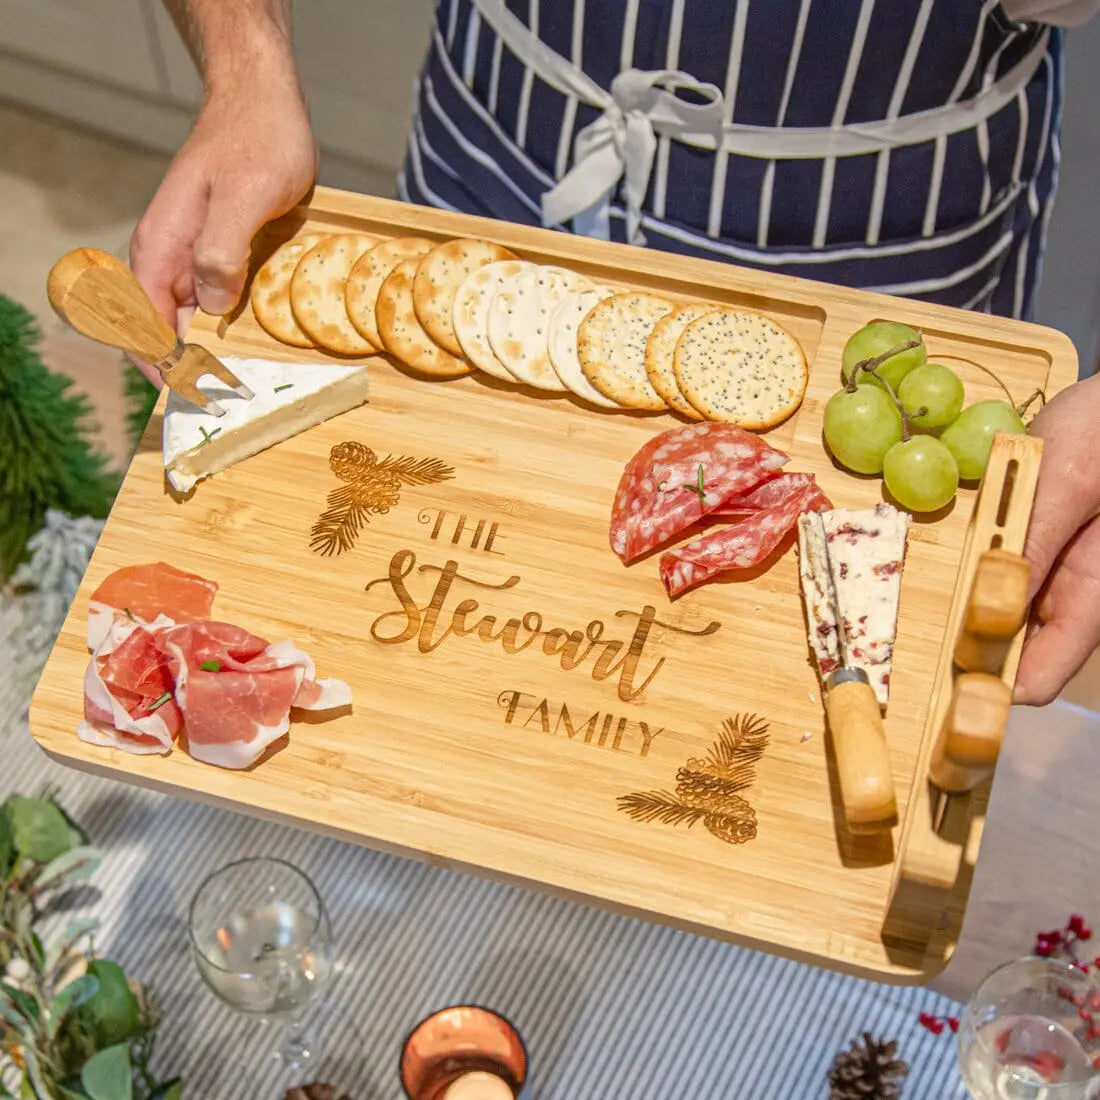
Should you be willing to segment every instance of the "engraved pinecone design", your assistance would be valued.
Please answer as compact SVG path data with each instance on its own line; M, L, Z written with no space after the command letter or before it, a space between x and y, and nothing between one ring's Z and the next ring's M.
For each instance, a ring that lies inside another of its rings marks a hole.
M703 820L704 826L711 834L729 844L742 844L754 839L757 835L757 823L755 811L744 799L736 798L723 805L723 813L708 813ZM732 812L725 808L734 802L740 803L743 811L739 808Z
M401 488L401 481L397 475L384 469L374 470L366 479L353 483L351 492L354 503L375 513L384 514L399 503Z
M335 475L340 479L347 482L355 482L373 469L377 463L377 456L373 450L356 442L345 442L332 448L330 455L330 467Z
M733 800L745 805L745 800L738 797L738 792L744 789L744 782L731 779L731 770L704 759L693 758L677 771L677 794L690 805L708 809L719 809L726 801Z
M863 1033L862 1042L854 1039L849 1050L840 1052L836 1057L829 1073L829 1100L899 1100L901 1093L901 1080L910 1072L907 1063L896 1058L897 1041L883 1042L877 1041L868 1033Z

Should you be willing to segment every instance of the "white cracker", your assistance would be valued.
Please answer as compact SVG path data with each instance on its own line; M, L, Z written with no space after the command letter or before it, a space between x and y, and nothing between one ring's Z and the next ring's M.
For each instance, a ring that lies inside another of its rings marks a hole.
M594 388L583 373L577 354L577 335L580 324L594 305L613 296L617 293L613 288L597 287L573 292L561 302L551 317L549 336L549 352L552 365L559 378L569 390L582 399L598 406L613 408L621 407Z
M497 292L507 287L511 279L535 265L525 261L507 260L493 263L475 270L459 287L453 310L453 324L455 335L467 358L479 369L504 381L513 382L519 381L499 359L493 350L488 337L488 322L491 303Z
M497 292L490 305L488 325L489 342L498 359L517 380L540 389L559 392L567 390L552 366L549 351L549 330L551 317L558 306L569 294L592 285L586 278L561 268L537 265L510 278L506 288Z

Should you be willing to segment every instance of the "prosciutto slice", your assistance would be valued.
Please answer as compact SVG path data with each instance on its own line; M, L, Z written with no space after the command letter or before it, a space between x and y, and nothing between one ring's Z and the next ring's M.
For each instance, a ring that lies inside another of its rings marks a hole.
M123 567L110 574L90 596L87 627L87 642L90 650L97 652L116 620L147 623L164 614L175 622L187 622L209 618L218 585L197 575L180 570L164 562Z
M241 769L251 767L273 743L289 731L291 707L321 711L351 704L349 687L339 680L316 681L314 665L309 656L289 643L273 645L233 624L211 621L170 627L158 633L156 644L166 657L174 679L176 697L183 715L190 755L204 762L227 768Z
M626 563L669 541L723 505L729 498L744 494L778 471L789 459L758 436L728 424L710 422L676 427L654 437L629 461L616 492L610 530L611 549ZM697 489L702 470L703 492Z
M766 559L780 544L804 511L829 509L832 505L816 485L811 474L791 474L762 485L758 492L740 500L735 507L748 515L739 522L690 542L661 556L660 565L661 577L670 598L724 573L749 569Z
M89 614L88 633L92 654L84 679L84 720L76 731L83 741L140 754L169 753L182 731L186 731L188 748L196 759L227 768L249 768L290 726L291 708L323 711L351 704L350 688L340 680L317 680L312 659L288 641L273 645L238 626L209 619L217 584L162 563L121 569L95 591Z

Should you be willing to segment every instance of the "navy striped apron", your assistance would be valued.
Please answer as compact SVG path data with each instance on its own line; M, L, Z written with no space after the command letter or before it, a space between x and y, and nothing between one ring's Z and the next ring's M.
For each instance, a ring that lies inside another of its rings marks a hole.
M1059 128L1063 75L1060 31L1047 25L1012 23L995 0L473 0L438 0L435 29L417 89L413 125L397 192L405 201L638 243L659 249L1009 316L1030 318L1059 167Z

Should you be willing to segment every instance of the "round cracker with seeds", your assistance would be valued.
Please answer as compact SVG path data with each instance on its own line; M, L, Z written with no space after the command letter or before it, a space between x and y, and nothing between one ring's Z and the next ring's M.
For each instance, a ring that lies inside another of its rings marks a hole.
M319 346L342 355L360 356L374 354L376 350L351 323L345 307L345 286L348 277L358 258L375 244L375 238L356 232L328 236L303 255L298 263L291 281L290 300L295 318L305 333Z
M564 392L567 388L554 370L549 353L550 320L558 305L571 293L592 286L588 279L562 268L540 265L533 265L508 281L507 286L496 294L491 302L488 319L489 342L498 358L517 380L543 390Z
M413 303L413 289L418 260L411 258L400 262L386 278L380 287L375 308L378 330L386 350L413 370L435 377L455 377L471 373L474 368L470 363L452 355L433 341L419 321Z
M423 328L435 343L456 357L464 354L454 330L453 319L454 302L461 285L474 271L491 263L519 259L516 254L502 246L479 240L463 238L449 241L437 247L421 259L414 281L413 298L416 314Z
M590 310L598 303L614 296L618 292L610 287L598 286L574 292L564 299L551 317L549 333L549 352L552 365L559 378L572 393L591 404L607 408L621 407L594 388L583 373L577 354L577 336L580 325Z
M671 408L692 419L699 420L703 416L681 395L676 381L674 369L674 355L677 342L687 325L719 307L713 304L692 303L682 306L659 320L649 337L647 342L645 363L647 376L652 386Z
M578 359L585 377L603 395L622 407L651 411L666 411L669 406L651 384L646 373L645 354L649 336L660 319L677 308L677 302L641 291L616 295L594 306L581 323L577 338Z
M250 304L257 322L267 333L280 342L294 347L311 348L316 344L297 322L291 306L290 289L293 274L301 257L329 235L322 233L308 233L287 241L278 247L256 273L250 289Z
M674 359L674 371L679 391L704 418L733 424L748 430L767 430L787 419L802 403L808 381L807 361L799 344L789 332L763 315L722 307L689 324L678 339Z
M511 279L533 266L530 262L519 260L506 260L485 265L474 272L462 283L456 296L453 311L453 326L458 341L468 359L479 369L501 380L514 383L518 380L497 357L489 341L488 328L490 306L497 292L504 289Z
M378 351L386 350L378 330L375 309L378 293L385 279L399 263L407 259L420 259L435 247L435 242L419 237L400 237L379 242L360 256L350 271L345 288L345 306L348 317L355 329Z

